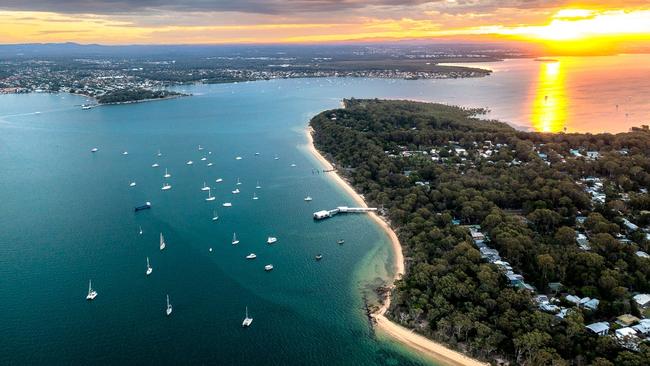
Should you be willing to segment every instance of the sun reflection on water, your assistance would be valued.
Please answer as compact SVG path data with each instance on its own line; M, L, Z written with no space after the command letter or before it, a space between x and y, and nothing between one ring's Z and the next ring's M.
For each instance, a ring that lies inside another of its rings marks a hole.
M531 114L532 124L535 130L543 132L558 132L564 129L567 116L567 98L565 88L565 77L559 60L555 62L541 62L538 81L535 85L534 97L531 108Z

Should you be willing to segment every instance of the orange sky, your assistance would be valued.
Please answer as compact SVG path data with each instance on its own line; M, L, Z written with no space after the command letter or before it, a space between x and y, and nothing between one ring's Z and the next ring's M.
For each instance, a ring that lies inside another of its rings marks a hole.
M83 43L124 44L237 43L301 43L409 39L506 39L530 41L542 44L552 51L572 50L589 52L605 49L616 49L620 44L633 41L645 45L650 43L650 1L584 1L580 2L531 0L458 0L412 1L370 0L239 0L231 4L208 6L200 1L173 2L140 0L100 0L90 3L79 0L42 0L36 5L24 5L25 1L8 1L9 5L0 4L0 43L51 42L73 41Z

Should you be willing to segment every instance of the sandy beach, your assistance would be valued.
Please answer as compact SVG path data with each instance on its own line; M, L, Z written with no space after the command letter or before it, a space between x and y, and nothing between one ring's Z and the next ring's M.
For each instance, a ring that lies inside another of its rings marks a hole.
M453 366L483 366L487 364L471 358L416 333L412 330L392 322L384 315L390 306L390 293L385 298L383 305L373 314L376 329L389 336L393 339L425 356L438 364ZM308 141L308 149L313 154L326 170L334 170L328 175L354 199L357 204L362 207L367 207L365 200L353 189L351 185L336 172L335 168L314 146L312 133L313 129L309 126L305 130ZM405 271L404 259L401 245L397 236L388 223L372 211L369 216L384 230L390 239L395 261L395 280L401 278Z

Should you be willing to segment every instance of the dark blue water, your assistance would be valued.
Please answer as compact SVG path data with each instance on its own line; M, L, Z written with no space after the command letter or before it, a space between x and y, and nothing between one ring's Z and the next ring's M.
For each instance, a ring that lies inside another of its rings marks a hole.
M304 129L312 114L338 106L346 81L288 81L193 87L193 97L165 101L80 110L85 98L64 94L0 95L0 364L92 364L349 365L420 364L400 347L374 339L363 310L362 295L393 273L387 237L365 216L348 215L317 223L312 220L312 212L354 202L324 175L311 173L319 164L306 152ZM91 303L85 300L89 278L100 295ZM206 193L200 190L205 180L213 189L215 202L205 202ZM172 174L170 191L161 191L165 167ZM246 305L254 319L252 327L241 329ZM165 314L165 294L169 294L175 311L168 319ZM153 209L134 214L133 207L151 200ZM166 236L167 247L162 253L157 246L160 231ZM154 273L146 278L146 257L150 258ZM237 177L241 179L240 195L232 195ZM232 232L237 232L241 244L231 246ZM276 245L265 244L269 235L279 237ZM259 258L249 262L243 257L253 251ZM271 273L262 269L269 262L276 267ZM372 92L372 83L355 87ZM215 223L211 219L215 208L221 218ZM318 252L325 257L318 263L313 258ZM220 206L225 201L234 203L230 209ZM302 199L308 194L314 198L309 204ZM343 246L336 245L339 238L347 240ZM255 190L260 200L251 200Z

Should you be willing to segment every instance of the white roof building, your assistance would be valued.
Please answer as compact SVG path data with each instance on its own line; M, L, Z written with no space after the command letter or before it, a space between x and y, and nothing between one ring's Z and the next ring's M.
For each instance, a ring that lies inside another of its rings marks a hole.
M638 305L643 308L650 306L650 294L638 294L633 297L633 298Z

